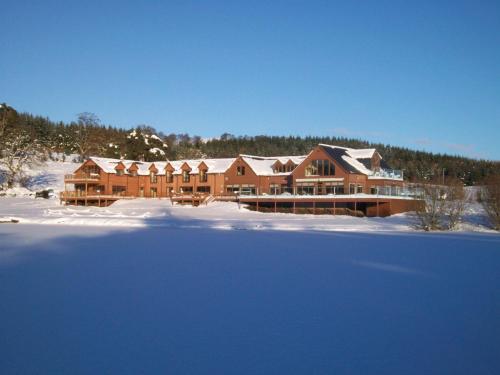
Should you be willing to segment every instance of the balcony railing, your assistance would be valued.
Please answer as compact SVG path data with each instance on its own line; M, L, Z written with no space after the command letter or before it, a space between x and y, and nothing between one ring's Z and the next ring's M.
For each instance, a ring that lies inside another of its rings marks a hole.
M255 188L255 193L236 192L228 193L242 198L251 196L264 197L275 197L281 199L285 199L288 197L298 198L297 197L345 197L362 195L367 197L390 196L395 197L418 198L421 194L420 189L409 186L370 186L368 190L364 189L363 191L355 192L350 192L349 189L345 189L343 185L333 187L303 186L292 186L277 188L268 192L262 192Z
M96 173L87 174L81 173L77 174L66 174L64 178L65 181L99 181L100 179L100 175Z
M403 178L403 171L401 170L385 170L381 169L381 170L376 171L370 176L367 178L378 178L393 179L402 180Z
M103 199L110 198L134 198L138 196L136 195L129 194L125 192L117 192L109 194L106 194L99 192L88 191L88 192L76 190L77 191L64 191L60 193L60 199L81 198Z

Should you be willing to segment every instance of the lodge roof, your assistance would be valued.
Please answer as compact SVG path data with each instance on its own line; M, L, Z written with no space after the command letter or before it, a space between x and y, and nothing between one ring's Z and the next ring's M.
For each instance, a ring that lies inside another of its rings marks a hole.
M164 175L167 165L172 166L174 175L182 174L182 165L187 165L190 170L189 174L198 174L200 164L203 163L208 167L207 173L225 173L237 158L189 159L184 160L164 161L147 162L106 158L96 157L89 158L102 169L105 173L116 173L115 167L121 163L126 167L124 172L128 175L130 166L137 165L137 175L149 175L151 166L154 165L158 171L158 175ZM350 173L361 173L369 176L373 175L371 163L373 156L376 152L375 148L365 149L356 149L324 144L319 144L318 147L322 148L327 154L343 168ZM285 172L275 173L275 167L278 162L284 165L291 163L298 165L305 161L308 155L290 156L259 156L242 154L238 157L245 161L256 174L262 176L290 175L291 172ZM383 169L387 168L385 161L381 158L380 162Z

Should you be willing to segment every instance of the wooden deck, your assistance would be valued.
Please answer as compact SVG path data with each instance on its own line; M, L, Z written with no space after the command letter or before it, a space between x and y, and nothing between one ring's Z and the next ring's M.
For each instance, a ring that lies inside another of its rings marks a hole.
M292 195L284 196L280 195L272 196L239 196L239 203L249 205L250 209L261 212L278 212L300 214L344 214L356 216L383 217L399 213L415 210L420 201L407 197L380 196L365 194L361 196L358 194L353 195L324 195L310 196Z
M214 201L230 201L247 205L249 209L261 212L276 212L300 214L325 214L334 215L373 216L383 217L399 213L415 210L420 201L409 197L383 196L366 194L342 195L254 195L250 196L240 195L227 195L215 196L210 194L196 193L194 194L175 194L169 197L162 197L170 200L172 204L190 205L194 206L207 205ZM90 193L86 194L72 191L61 193L60 197L61 203L76 205L105 207L121 199L134 199L139 197L120 194L113 194L109 195ZM146 199L159 199L159 197L150 197Z
M88 206L104 206L104 207L108 206L114 202L121 199L135 199L135 196L128 196L117 194L96 194L92 193L88 194L71 191L60 192L60 200L61 204L68 204Z

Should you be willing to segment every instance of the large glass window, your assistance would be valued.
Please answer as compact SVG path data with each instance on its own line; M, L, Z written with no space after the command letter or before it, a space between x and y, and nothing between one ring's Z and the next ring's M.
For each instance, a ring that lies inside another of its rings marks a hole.
M240 192L241 195L255 195L256 193L256 189L255 185L242 185Z
M150 196L154 198L157 197L157 188L151 188L150 191Z
M343 194L344 192L344 188L342 183L338 183L335 182L331 183L325 183L324 189L325 193L326 194Z
M237 166L237 174L238 176L242 176L245 175L245 166Z
M125 186L121 186L113 185L112 188L112 194L114 195L118 195L122 196L125 195L126 191L126 187Z
M86 166L82 169L84 173L88 174L89 175L98 175L100 170L98 166L91 165L87 165L89 166Z
M314 189L315 191L314 184L312 183L298 183L296 189L296 193L299 195L314 195Z
M227 193L232 194L236 194L240 192L240 186L238 185L227 185L226 188Z
M316 176L314 175L323 176L330 176L335 175L335 165L329 160L325 160L320 159L316 160L312 160L311 163L306 166L305 171L306 176Z

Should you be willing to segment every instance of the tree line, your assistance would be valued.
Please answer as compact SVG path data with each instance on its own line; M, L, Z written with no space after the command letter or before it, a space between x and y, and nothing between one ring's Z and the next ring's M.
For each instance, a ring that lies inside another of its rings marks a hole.
M87 112L79 114L74 121L68 123L52 121L48 118L27 113L19 113L13 108L5 104L0 104L0 151L2 158L0 167L4 172L13 166L49 157L55 153L68 155L75 154L82 159L92 155L97 156L149 161L204 158L234 157L240 154L250 154L266 156L289 155L301 155L306 154L319 143L331 144L355 148L376 148L391 168L404 170L405 179L412 181L432 180L440 177L458 179L466 185L476 185L491 176L500 174L500 161L478 160L465 157L411 150L407 148L342 137L326 136L238 136L226 133L217 138L207 139L187 134L166 134L144 124L128 129L103 124L95 114Z

